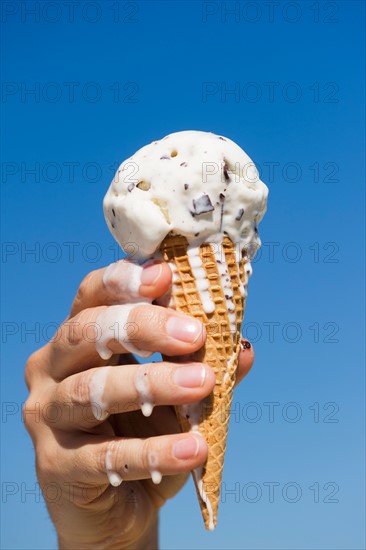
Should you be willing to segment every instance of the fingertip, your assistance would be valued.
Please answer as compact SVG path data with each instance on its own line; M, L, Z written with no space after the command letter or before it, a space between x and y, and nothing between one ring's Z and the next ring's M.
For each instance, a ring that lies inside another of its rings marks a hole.
M141 277L141 283L139 291L140 295L147 298L155 299L163 295L171 285L172 275L171 271L168 265L164 262L158 260L148 264L143 269Z
M197 456L197 460L198 460L200 464L206 461L208 456L208 446L206 440L200 435L195 433L194 437L196 438L197 442L198 449Z
M171 310L169 310L165 328L166 335L173 340L181 344L184 343L187 347L187 351L183 353L188 353L196 351L202 347L206 339L206 330L202 322L195 317ZM182 353L182 350L177 349L175 355L183 354Z
M207 391L207 393L210 393L213 389L215 385L216 381L216 376L213 370L209 365L205 364L204 366L205 370L205 379L204 384L205 388Z
M240 383L250 371L253 365L255 356L253 347L250 342L246 339L242 338L240 343L241 349L239 356L239 360L236 375L236 384Z
M199 324L200 330L199 330L197 339L193 342L194 347L194 351L198 351L205 343L207 338L207 333L205 325L199 320L195 319L198 324Z

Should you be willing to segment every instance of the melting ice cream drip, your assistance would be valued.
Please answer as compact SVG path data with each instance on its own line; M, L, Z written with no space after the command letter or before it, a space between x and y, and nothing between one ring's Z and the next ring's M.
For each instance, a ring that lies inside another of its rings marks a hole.
M244 286L245 290L245 296L247 292L247 287L249 280L252 275L252 266L249 260L249 258L247 258L247 260L244 266L245 274L245 282Z
M202 420L203 414L203 401L193 403L180 406L179 409L180 413L185 420L190 424L190 431L193 432L200 433L199 428L200 421Z
M172 272L172 290L168 307L174 307L174 296L176 287L175 283L180 280L180 279L176 266L173 262L168 262L168 264Z
M200 496L202 500L205 504L209 517L209 530L214 530L215 527L214 522L214 516L211 502L205 490L204 491L202 476L203 470L202 466L201 466L192 471L195 478Z
M172 281L173 283L178 281L180 280L179 275L176 268L175 264L172 262L168 262L171 270L172 272Z
M160 484L161 480L162 480L162 476L161 472L157 469L158 463L157 457L154 453L150 451L148 454L148 461L150 472L151 477L154 484Z
M230 373L232 368L233 362L236 358L236 352L234 349L234 351L227 363L227 367L223 378L223 384L226 384L230 377Z
M121 476L115 471L112 468L112 450L108 449L106 454L105 463L106 471L108 478L109 482L112 486L117 487L121 484L123 480Z
M190 425L190 431L200 434L199 427L200 421L203 420L203 416L204 406L203 401L198 402L187 405L183 405L179 407L180 413ZM205 503L209 517L209 530L214 530L214 519L212 506L209 498L203 487L203 479L202 481L203 469L201 466L193 470L193 474L196 482L201 499Z
M107 405L103 398L107 378L110 372L113 367L101 367L94 373L92 377L90 382L89 389L90 401L93 413L96 419L100 421L105 420L109 415L107 411Z
M141 283L141 277L143 269L143 265L139 265L126 259L123 259L109 265L106 269L103 276L103 283L112 296L115 296L118 301L139 302L146 301L139 295L139 290Z
M140 407L143 414L146 417L150 416L152 413L154 405L152 399L150 391L150 383L148 377L148 371L147 366L142 364L139 367L136 373L134 381L136 390L138 394L140 403Z
M230 327L230 331L233 339L237 328L236 325L236 321L235 306L233 300L233 291L230 274L228 268L225 254L223 249L222 242L219 244L213 243L211 246L215 256L220 277L220 282L223 293L225 297Z
M239 281L239 285L241 296L244 298L246 295L246 290L245 285L244 285L240 275L241 269L242 253L240 247L238 243L236 243L235 248L235 254L238 271L239 277L238 276ZM247 264L247 262L244 267L245 270L245 268ZM245 272L244 275L246 275Z
M215 305L212 299L209 289L209 283L199 252L199 247L188 247L188 254L189 262L195 281L196 287L199 293L204 311L207 313L212 313L215 309Z
M96 349L103 360L108 360L113 354L108 344L113 340L117 340L126 350L144 357L149 357L152 352L139 349L135 347L127 333L127 329L131 327L133 329L132 323L128 321L131 310L135 308L146 304L146 302L118 305L113 305L106 308L100 313L95 322L96 342Z

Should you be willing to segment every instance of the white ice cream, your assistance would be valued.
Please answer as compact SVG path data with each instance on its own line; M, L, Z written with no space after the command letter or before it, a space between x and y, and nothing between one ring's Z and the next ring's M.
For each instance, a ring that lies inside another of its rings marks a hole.
M142 148L120 165L104 199L104 212L110 230L123 249L127 252L133 247L139 252L133 257L143 260L153 255L165 237L171 233L185 236L193 247L205 241L219 242L222 235L227 234L234 243L238 243L241 250L246 249L248 256L253 256L260 244L257 226L265 212L268 189L259 178L257 170L248 155L237 145L227 138L210 133L197 131L184 131L171 134Z

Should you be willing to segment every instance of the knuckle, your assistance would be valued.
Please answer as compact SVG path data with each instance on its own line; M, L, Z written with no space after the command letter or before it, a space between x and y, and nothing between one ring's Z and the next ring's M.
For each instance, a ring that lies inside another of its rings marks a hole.
M41 413L40 412L42 422L46 425L50 427L55 427L62 416L62 407L60 403L56 401L50 401L42 404Z
M104 473L106 472L106 462L108 454L109 447L109 443L104 444L106 445L102 445L100 449L94 454L93 459L97 472Z
M43 444L40 446L36 446L36 467L38 475L42 478L52 477L55 472L57 468L58 462L59 457L58 456L57 450L55 445L51 445L49 441L47 441L47 445Z
M106 275L103 279L103 283L106 290L111 293L115 295L119 295L121 290L122 278L126 276L128 272L127 269L134 265L124 259L118 261L109 265L106 270Z
M71 405L79 405L86 406L90 404L90 374L92 374L87 372L74 376L71 381L70 392L70 396Z
M157 395L164 393L164 395L167 391L171 392L175 390L176 386L173 381L174 371L175 373L175 367L168 365L161 367L161 365L157 363L158 364L152 364L149 370L150 379L152 387L152 392Z
M131 312L130 321L135 322L139 327L144 328L150 328L146 332L147 337L149 335L154 339L156 339L156 332L163 332L164 330L167 318L167 312L164 311L164 309L156 306L142 306L137 308Z
M102 473L106 473L106 471L115 469L115 464L120 464L123 459L121 453L121 449L119 445L117 445L115 441L109 441L102 445L99 449L94 456L95 461L97 470Z
M82 305L86 300L90 292L91 281L94 276L95 271L90 271L84 278L80 284L75 297L74 300L73 306L79 307L78 308L82 306Z
M34 401L32 397L28 397L22 408L22 412L23 422L26 429L31 436L34 432L36 425L40 420L40 413L39 408L40 410L39 404ZM36 413L38 408L38 414Z
M89 290L92 278L94 277L94 271L90 271L84 278L80 284L78 289L77 291L76 298L80 301L78 302L83 302L89 293Z
M72 346L79 345L82 341L84 336L83 333L83 328L87 322L89 315L87 310L83 310L76 316L70 321L68 321L62 326L63 338L60 340L64 339L67 345Z
M145 471L150 472L152 468L158 465L157 451L155 442L153 438L148 438L143 441L142 448L141 456L142 466Z
M25 378L26 384L29 390L30 390L32 382L36 373L40 370L41 360L41 352L42 351L38 350L31 354L27 360L25 366Z

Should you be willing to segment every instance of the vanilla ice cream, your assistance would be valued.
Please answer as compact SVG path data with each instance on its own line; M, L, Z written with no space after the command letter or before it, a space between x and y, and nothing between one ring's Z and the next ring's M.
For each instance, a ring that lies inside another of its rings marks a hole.
M137 251L136 258L142 261L155 253L168 233L185 236L191 246L198 246L203 242L219 240L221 235L226 235L251 257L260 245L257 225L265 213L268 190L266 186L259 178L256 167L247 154L230 139L207 132L197 131L184 131L174 133L143 147L120 165L104 199L104 212L110 230L122 248L127 252L134 246Z

